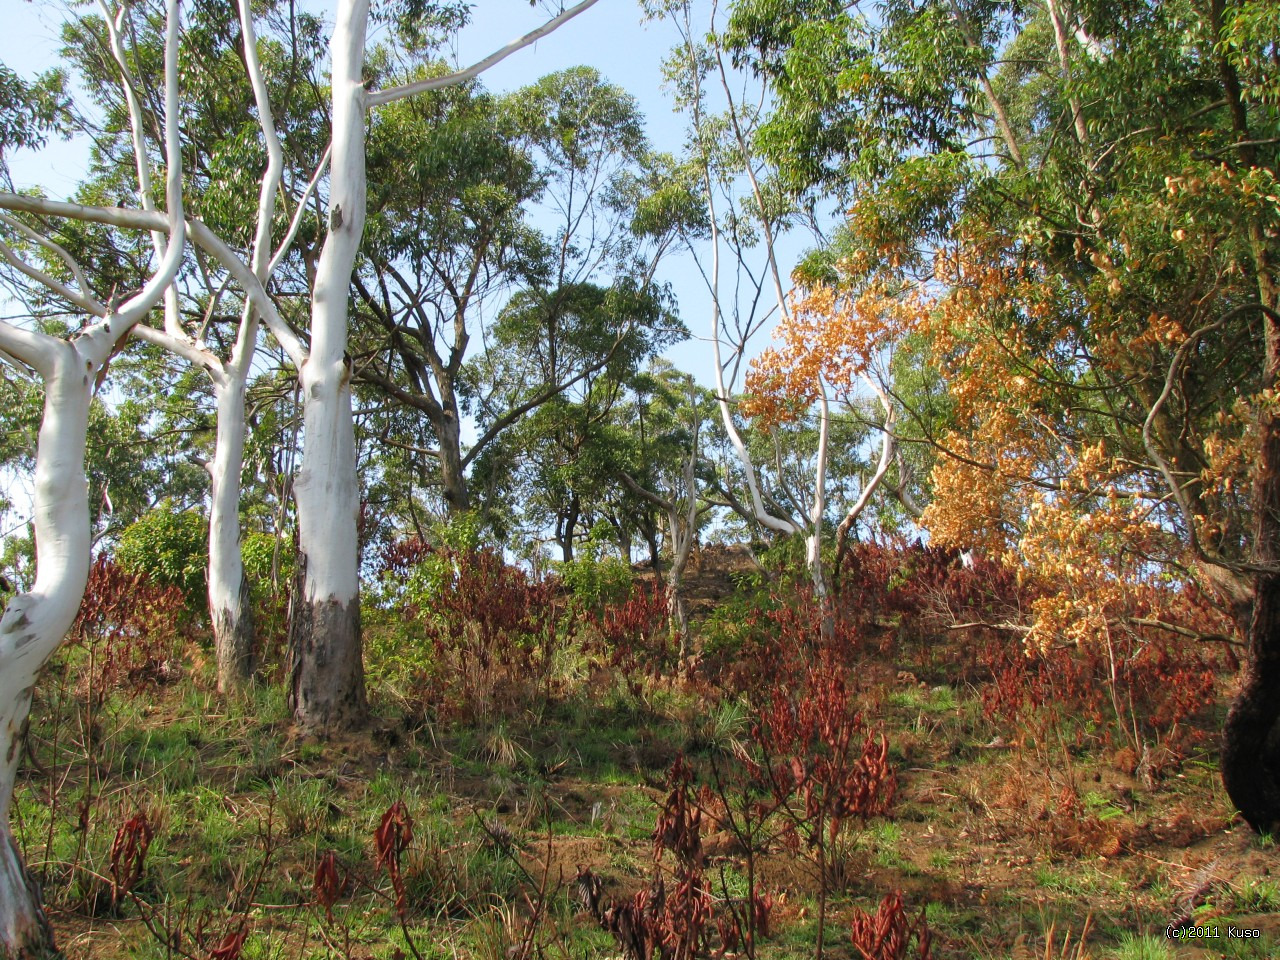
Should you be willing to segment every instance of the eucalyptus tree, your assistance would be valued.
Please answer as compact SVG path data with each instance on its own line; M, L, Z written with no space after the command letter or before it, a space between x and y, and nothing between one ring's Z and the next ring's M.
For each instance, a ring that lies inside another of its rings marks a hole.
M188 210L235 249L264 289L295 238L315 178L293 202L280 196L287 172L297 179L300 166L316 159L297 156L300 150L317 150L324 137L314 76L307 75L319 53L318 23L312 17L281 16L278 9L267 9L268 35L260 40L248 6L241 4L237 22L201 8L187 18L183 99L188 164L185 188ZM226 268L199 258L167 292L162 324L137 326L135 335L166 350L208 375L213 397L214 440L211 459L203 461L209 480L208 569L206 579L220 690L226 694L242 688L253 675L254 629L241 553L239 516L246 427L244 399L259 338L260 312L247 297L237 305ZM150 150L146 134L155 117L146 74L165 23L160 12L139 4L113 11L102 4L102 17L86 17L65 27L66 55L79 69L104 119L94 146L94 178L81 192L91 196L130 172L144 211L154 209ZM150 237L157 253L163 253L164 235L156 230ZM274 284L277 302L286 291ZM291 147L286 171L285 142ZM273 248L273 233L284 238Z
M365 84L366 43L371 0L339 0L330 44L332 145L328 191L328 232L315 267L311 296L310 347L298 369L304 405L305 445L294 491L298 522L301 595L295 598L291 643L294 653L293 695L298 723L312 730L338 729L362 722L365 712L359 624L357 519L359 502L351 405L351 372L347 357L349 287L365 226L368 190L365 151L367 116L375 107L469 81L494 64L539 39L591 6L596 0L584 0L482 60L462 70L370 91Z
M9 827L9 816L20 754L19 741L26 722L37 674L57 649L74 619L87 579L90 557L90 530L84 466L89 407L99 379L126 335L160 300L178 272L185 249L180 142L178 130L178 0L171 0L164 58L164 132L168 245L141 290L120 302L104 303L94 297L77 262L66 250L30 226L10 217L12 232L61 259L75 277L69 284L17 255L7 241L3 248L14 267L33 281L41 283L93 319L75 335L65 339L0 321L0 353L13 368L34 373L44 382L45 400L35 465L33 522L38 562L35 580L30 589L11 597L0 620L0 953L13 958L41 957L52 950L52 934Z
M461 512L473 507L466 471L501 434L539 407L600 371L625 344L629 324L644 321L638 313L626 314L621 292L610 301L619 310L608 349L578 350L573 342L584 330L562 320L589 283L610 282L619 287L649 282L656 258L634 267L626 261L638 244L629 227L633 212L624 185L640 175L649 154L635 100L588 67L556 73L501 99L461 86L401 104L374 119L370 143L371 157L387 174L379 177L365 254L368 268L357 272L355 284L369 347L358 352L357 378L421 413L431 425L434 447L387 439L434 459L447 509ZM543 359L535 378L514 382L492 379L504 362L488 352L530 345L511 336L517 322L536 325ZM476 417L478 436L464 449L461 426L468 410Z
M558 27L595 1L585 0L467 69L374 91L365 87L366 36L371 9L369 0L341 0L329 46L331 73L329 92L332 141L327 186L327 230L317 258L308 261L310 325L306 342L285 322L257 273L269 248L259 242L251 256L242 255L206 224L194 219L189 227L194 243L233 277L298 371L303 407L305 446L293 491L298 519L300 585L291 625L293 669L291 688L295 717L302 729L324 733L359 724L366 714L359 628L357 515L359 507L347 353L348 286L364 228L367 188L364 147L367 114L373 108L431 90L464 82ZM165 219L149 209L136 212L94 205L62 205L37 198L0 195L0 207L44 214L70 214L82 220L139 226L158 232L168 229ZM278 139L268 92L260 82L262 70L248 67L258 109L259 137L269 157L275 154ZM438 10L416 6L404 12L415 22L431 24ZM259 195L257 228L273 212Z
M617 475L626 489L642 501L658 509L666 525L666 544L670 559L665 572L667 600L672 633L678 637L680 665L687 669L689 658L690 625L683 578L702 525L714 507L705 495L709 480L704 442L707 426L714 418L715 398L710 392L697 386L692 377L656 360L645 374L632 381L633 398L622 410L626 425L618 424L629 447L629 456L619 462Z
M810 369L804 399L816 409L817 447L811 459L812 480L767 488L746 422L736 417L732 394L738 389L752 340L772 320L785 327L794 322L794 305L788 291L793 279L781 263L783 242L806 228L815 239L822 240L819 216L812 199L791 192L775 162L759 150L760 137L778 117L770 110L767 89L731 70L725 48L723 13L713 4L707 30L694 26L692 6L683 0L648 4L652 14L667 16L682 37L665 68L678 106L688 118L688 163L696 173L692 191L705 207L705 216L687 222L685 240L695 254L710 296L713 366L722 427L738 463L732 475L745 486L745 497L724 488L724 500L747 521L780 534L804 537L809 578L817 601L827 612L821 623L829 636L835 627L829 609L829 586L821 549L826 521L833 391L822 370ZM885 473L878 470L844 519L845 530L866 505ZM881 459L890 459L891 432L883 431ZM783 481L783 470L775 470L774 481ZM803 503L796 495L802 488L807 494ZM869 375L862 380L875 391Z
M477 428L496 435L490 415L500 423L506 412L527 405L532 412L501 437L507 452L495 449L484 468L491 483L496 465L506 463L509 479L498 484L521 489L520 512L531 527L551 526L564 560L573 560L574 544L583 521L616 480L611 468L618 456L607 428L631 380L650 358L687 335L664 288L625 280L607 288L582 282L546 291L528 290L511 297L491 330L492 349L472 366L472 377L495 385L503 402L494 415L482 404ZM565 381L565 370L578 371L567 386L548 399L528 404L546 392L546 384ZM511 456L510 450L524 451L524 457Z
M367 240L353 282L356 299L353 345L357 379L412 414L387 419L382 441L417 458L427 457L449 510L463 512L471 507L465 471L480 450L463 451L462 434L465 401L470 390L463 367L481 338L486 306L509 294L543 258L543 239L526 221L526 205L541 189L531 156L515 141L511 120L501 103L474 82L424 94L379 111L370 125L370 165L377 182L371 202ZM416 426L425 419L426 435Z

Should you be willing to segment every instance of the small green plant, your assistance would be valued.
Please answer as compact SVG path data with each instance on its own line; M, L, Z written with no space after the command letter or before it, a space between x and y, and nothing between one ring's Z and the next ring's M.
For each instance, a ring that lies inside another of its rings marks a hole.
M899 848L903 835L901 827L890 821L881 821L870 826L867 830L865 836L874 849L874 860L876 864L887 869L902 868L906 863Z
M1173 960L1173 954L1163 937L1146 934L1137 934L1126 932L1121 935L1119 944L1114 954L1114 960Z
M1259 878L1251 881L1242 889L1235 891L1234 901L1238 910L1253 912L1280 912L1280 881L1273 879L1263 879Z

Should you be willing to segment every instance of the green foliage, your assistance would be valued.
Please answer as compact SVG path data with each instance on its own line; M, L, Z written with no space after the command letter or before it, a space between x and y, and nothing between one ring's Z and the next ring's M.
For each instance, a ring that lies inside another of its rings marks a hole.
M590 540L581 548L574 560L556 564L557 572L564 584L584 609L597 613L610 603L617 603L626 599L630 592L633 576L630 564L619 557L607 553L601 540Z
M114 552L115 559L127 572L146 575L156 585L178 587L181 591L190 610L201 609L205 602L208 553L208 520L198 511L180 509L171 502L165 502L129 526L122 532Z
M69 102L66 92L67 74L62 70L49 70L32 81L25 81L6 65L0 63L0 171L5 169L4 159L7 152L15 148L34 148L43 146L50 132L60 132L67 127Z
M287 584L292 581L296 559L295 549L292 540L259 531L245 531L241 538L241 552L245 575L256 595L270 589L274 564L280 584Z

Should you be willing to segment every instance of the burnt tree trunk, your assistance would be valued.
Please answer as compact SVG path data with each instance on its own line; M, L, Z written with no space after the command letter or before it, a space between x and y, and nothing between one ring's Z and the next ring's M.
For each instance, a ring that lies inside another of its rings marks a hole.
M1229 711L1223 730L1221 757L1222 778L1229 797L1249 825L1259 832L1270 831L1280 825L1280 573L1269 572L1256 575L1252 615L1249 625L1247 658L1238 694ZM1265 413L1260 428L1261 448L1254 481L1255 557L1259 563L1280 564L1280 417ZM1274 367L1276 341L1275 320L1268 318L1268 367Z
M1234 805L1252 828L1262 833L1280 827L1280 418L1268 404L1262 404L1259 416L1259 451L1254 474L1254 558L1258 565L1275 568L1255 574L1252 614L1249 622L1247 657L1237 696L1228 713L1222 734L1221 765L1224 786ZM1272 390L1280 378L1280 315L1271 307L1262 307L1266 353L1262 388ZM1259 279L1260 292L1274 300L1275 289L1268 270ZM1260 251L1260 266L1269 266L1265 253Z

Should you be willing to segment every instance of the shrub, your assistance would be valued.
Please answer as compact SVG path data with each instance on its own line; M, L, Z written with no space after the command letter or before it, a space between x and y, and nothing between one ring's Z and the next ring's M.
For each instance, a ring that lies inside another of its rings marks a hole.
M144 574L130 573L106 556L99 556L91 568L82 604L69 635L72 644L84 647L90 653L86 679L91 701L101 702L108 690L122 682L127 682L137 689L149 682L165 682L177 676L172 659L183 619L184 597L177 586L161 586L149 580Z
M554 660L561 643L559 628L564 611L557 582L535 579L521 569L506 564L498 553L488 549L460 551L448 547L434 548L414 538L384 550L380 584L384 601L400 607L389 630L374 641L412 676L412 695L419 709L477 718L514 715L539 699L545 702L555 693Z
M617 557L600 557L593 551L584 556L558 565L558 574L567 589L585 611L599 615L607 605L625 602L630 590L633 578L630 565Z
M175 587L181 592L189 611L203 610L206 602L206 575L208 556L208 521L199 511L180 509L171 502L166 501L127 527L121 534L114 552L115 560L126 573L145 576L150 583L163 587Z

